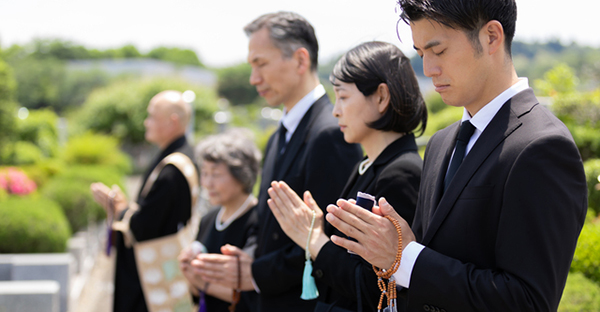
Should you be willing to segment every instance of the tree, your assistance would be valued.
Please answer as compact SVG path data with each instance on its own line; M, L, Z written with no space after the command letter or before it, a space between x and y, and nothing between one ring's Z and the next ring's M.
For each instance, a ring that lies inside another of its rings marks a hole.
M14 92L16 85L12 70L7 63L5 63L0 57L0 134L0 151L5 149L5 147L13 138L15 125L16 105L13 100L14 98Z
M82 133L88 130L99 133L109 134L116 137L123 143L131 143L135 144L144 142L144 135L145 131L143 123L147 115L147 106L151 98L160 92L168 89L182 91L191 90L195 92L197 98L194 102L195 122L196 131L207 133L213 132L215 128L212 118L217 109L217 98L213 91L174 79L155 79L151 80L132 80L116 81L93 92L79 110L68 119L73 121L69 130L73 133Z
M249 104L255 102L258 98L258 94L255 87L250 84L249 81L252 69L250 65L246 63L241 63L241 64L221 69L217 72L218 78L218 83L217 92L220 96L230 100L228 101L234 105L243 104Z
M187 49L173 48L163 47L159 47L150 51L147 55L148 57L161 60L172 62L176 64L183 65L190 65L202 67L205 67L200 61L197 55L194 51Z

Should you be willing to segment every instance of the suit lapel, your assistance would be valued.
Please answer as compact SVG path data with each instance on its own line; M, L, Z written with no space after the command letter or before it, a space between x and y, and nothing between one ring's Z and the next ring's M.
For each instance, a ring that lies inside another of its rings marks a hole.
M279 157L283 157L281 165L275 172L275 176L277 180L281 180L290 168L297 156L298 152L305 143L307 139L308 131L313 122L328 102L327 95L324 95L312 105L310 109L306 112L287 145L284 154Z
M439 204L430 219L431 220L427 229L425 229L425 234L422 243L428 244L451 210L454 206L458 198L472 177L487 158L498 146L503 141L517 129L522 123L518 118L523 114L529 111L538 103L532 90L528 89L516 95L505 103L492 120L481 135L469 153L465 158L462 165L457 172L452 183L441 197ZM443 180L448 161L449 155L446 155L444 159L445 167L436 167L441 168L438 176L435 194L440 194L443 187Z

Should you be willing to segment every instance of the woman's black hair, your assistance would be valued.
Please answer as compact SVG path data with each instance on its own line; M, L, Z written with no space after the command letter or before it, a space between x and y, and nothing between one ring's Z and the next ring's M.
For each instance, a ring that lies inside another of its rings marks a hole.
M367 97L373 94L382 82L386 84L390 93L390 103L385 113L377 120L366 124L371 128L384 131L392 131L400 133L411 133L420 127L420 136L425 131L427 120L427 109L421 94L415 74L408 58L393 44L383 42L374 41L364 43L348 51L336 64L330 76L331 83L335 85L335 80L347 83L354 83L362 94Z

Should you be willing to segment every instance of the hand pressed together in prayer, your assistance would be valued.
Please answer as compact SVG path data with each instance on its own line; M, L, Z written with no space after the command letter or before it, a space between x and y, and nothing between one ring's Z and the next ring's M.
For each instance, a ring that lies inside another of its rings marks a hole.
M354 200L349 201L341 199L337 201L337 205L329 205L327 208L328 213L326 216L327 221L343 233L357 240L356 242L334 235L331 236L332 242L344 248L351 250L373 265L377 267L385 269L390 268L394 261L398 248L398 235L395 227L392 222L383 216L389 216L399 221L401 226L402 234L403 249L411 242L416 240L414 235L408 224L404 219L400 217L390 204L384 198L380 198L378 207L374 207L372 213L359 206L356 205Z
M196 258L196 254L192 250L191 246L188 246L181 251L178 257L179 265L181 271L188 281L193 287L191 289L192 293L197 296L199 294L198 289L205 289L207 285L207 282L203 280L196 270L193 269L190 262Z
M101 182L91 183L90 189L94 198L94 200L98 203L107 211L110 209L110 202L112 198L114 208L113 213L117 215L127 208L128 204L125 195L120 188L116 185L114 185L110 188Z
M306 248L307 240L309 234L314 211L316 213L314 226L309 247L309 251L313 260L315 259L322 246L330 240L324 232L324 224L323 211L320 209L309 191L304 192L304 201L284 182L277 182L273 181L268 191L271 198L267 201L270 208L282 229L289 238L302 248Z
M222 254L215 254L203 253L198 255L189 263L194 271L194 274L198 274L203 281L213 284L217 284L234 289L238 289L238 256L240 266L239 270L240 274L239 279L241 286L239 290L244 291L255 290L252 281L252 272L251 267L253 260L252 256L238 248L228 244L221 247Z

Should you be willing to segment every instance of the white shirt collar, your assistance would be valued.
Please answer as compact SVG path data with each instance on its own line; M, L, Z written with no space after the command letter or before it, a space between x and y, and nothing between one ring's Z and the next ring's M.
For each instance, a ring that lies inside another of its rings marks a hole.
M289 141L294 132L298 126L301 120L313 104L326 93L324 86L321 83L306 95L297 103L293 107L288 113L284 107L284 112L283 116L280 120L280 123L283 124L287 131L286 134L286 141Z
M479 134L484 131L493 118L503 105L507 101L520 92L530 87L529 86L527 78L519 78L518 82L513 85L503 92L482 108L472 117L470 115L466 108L464 108L463 115L461 122L469 119L470 121L476 129L475 134Z

